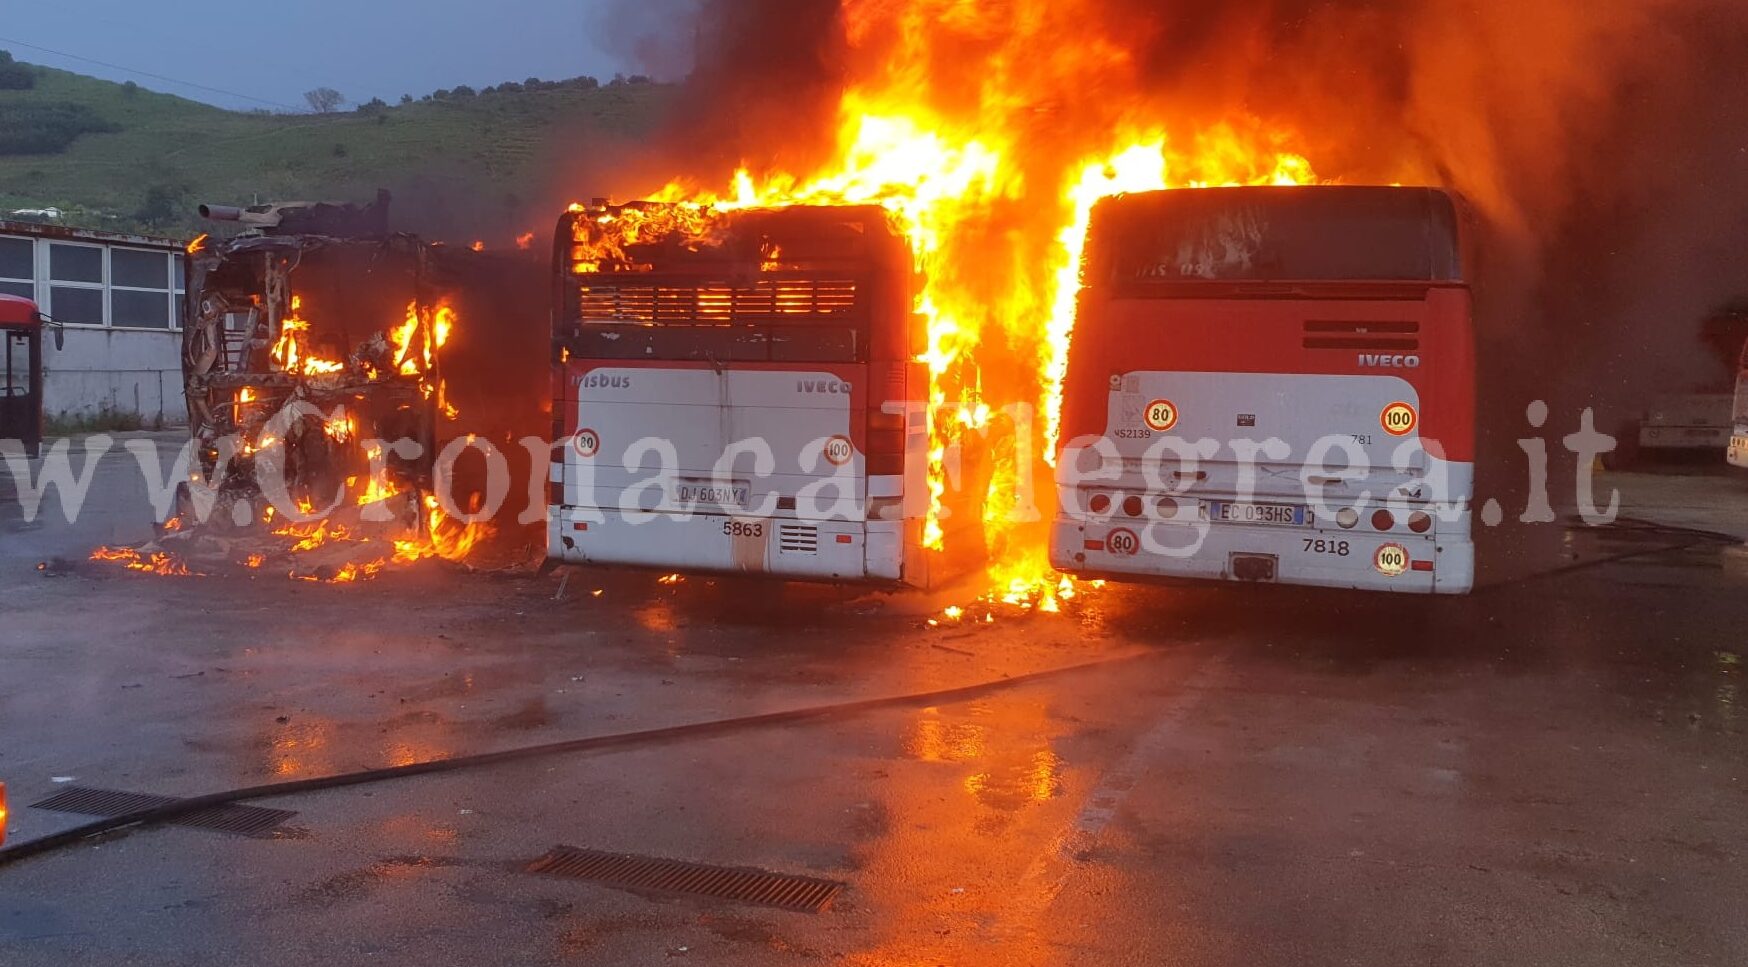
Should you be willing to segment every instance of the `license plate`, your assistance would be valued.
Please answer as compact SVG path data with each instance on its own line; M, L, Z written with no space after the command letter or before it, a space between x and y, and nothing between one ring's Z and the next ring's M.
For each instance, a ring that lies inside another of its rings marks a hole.
M743 481L720 481L689 479L681 479L675 483L673 492L674 503L682 505L704 505L733 508L746 507L750 496L750 484Z
M1245 502L1212 502L1210 506L1210 521L1289 526L1305 526L1311 518L1307 507L1285 504Z

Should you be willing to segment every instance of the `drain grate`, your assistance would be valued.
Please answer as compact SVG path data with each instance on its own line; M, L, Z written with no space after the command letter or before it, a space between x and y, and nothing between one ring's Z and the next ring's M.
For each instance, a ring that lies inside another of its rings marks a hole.
M173 804L181 800L176 797L73 786L34 804L33 808L105 817L112 817ZM293 811L232 804L210 807L170 820L172 824L258 837L269 835L281 824L297 814Z
M825 911L845 886L835 881L756 870L733 868L557 846L529 865L525 871L594 881L618 887L711 897L813 913Z

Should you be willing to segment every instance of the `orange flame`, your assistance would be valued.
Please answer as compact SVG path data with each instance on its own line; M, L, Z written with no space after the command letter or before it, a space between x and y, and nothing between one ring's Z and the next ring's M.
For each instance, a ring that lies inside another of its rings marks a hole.
M809 174L738 170L726 192L705 191L683 181L673 181L650 196L675 207L624 210L595 219L600 230L578 235L573 255L578 273L596 271L603 262L624 261L630 243L673 234L707 245L723 211L802 204L883 206L911 241L924 284L915 307L928 323L926 361L931 377L930 511L923 538L932 549L943 544L948 455L955 441L990 430L994 416L976 381L965 379L962 363L974 363L982 373L998 371L1004 386L1032 387L1029 402L1041 415L1027 437L1015 425L1016 451L995 456L983 523L986 542L993 549L988 600L1050 612L1074 594L1074 583L1051 570L1040 534L1022 529L1033 501L1050 490L1044 462L1053 463L1068 343L1072 335L1084 236L1093 206L1101 198L1120 193L1180 186L1307 183L1316 179L1306 158L1282 148L1289 136L1250 124L1219 124L1180 142L1169 137L1162 123L1089 143L1067 162L1041 172L1028 156L1024 119L1012 116L1013 105L960 122L928 109L915 72L901 66L889 78L851 87L840 104L837 149L832 162ZM1006 229L1011 248L991 251L994 229ZM993 278L978 267L991 263L1020 265ZM1014 200L1024 198L1025 214L1014 215ZM875 16L871 4L849 5Z
M293 294L288 316L281 321L281 334L270 351L271 358L285 372L313 376L337 373L346 370L345 363L313 356L305 343L311 324L301 316L303 301L301 296Z

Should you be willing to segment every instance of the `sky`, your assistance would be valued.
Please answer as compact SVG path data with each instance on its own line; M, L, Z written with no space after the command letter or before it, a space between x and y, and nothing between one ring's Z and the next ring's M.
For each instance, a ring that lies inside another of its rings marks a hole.
M355 104L379 97L390 102L465 83L475 88L534 77L553 79L588 74L607 80L617 73L651 73L662 79L677 79L687 71L669 37L652 49L650 30L671 32L689 0L651 0L637 6L648 26L631 26L609 10L626 8L622 0L299 0L289 3L213 3L178 0L165 4L127 0L0 0L0 45L19 60L120 81L133 80L145 87L235 109L305 110L304 92L331 86ZM176 79L180 84L119 68Z

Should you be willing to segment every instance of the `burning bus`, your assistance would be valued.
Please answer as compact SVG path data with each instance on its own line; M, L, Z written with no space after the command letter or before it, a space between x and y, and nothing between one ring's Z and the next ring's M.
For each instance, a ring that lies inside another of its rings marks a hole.
M917 311L913 253L888 212L879 206L803 206L725 211L705 206L649 202L572 208L558 224L554 272L557 288L552 347L555 448L550 480L548 554L554 561L926 586L951 564L928 548L931 498L926 324ZM949 544L971 558L979 552L981 514L969 506L957 515L967 539Z
M1471 521L1475 441L1474 331L1453 200L1435 189L1351 186L1188 188L1120 196L1098 203L1089 230L1082 292L1063 394L1063 448L1058 464L1059 510L1051 537L1051 562L1071 574L1273 582L1418 593L1465 593L1473 585L1475 560Z
M279 570L308 580L349 581L371 577L390 563L463 556L481 535L450 487L440 487L433 470L441 449L456 435L445 429L457 414L440 367L441 348L451 339L458 318L438 247L387 229L387 194L370 205L291 204L242 209L203 205L204 217L247 225L250 230L223 241L203 236L190 245L186 262L188 301L182 325L182 364L192 440L185 474L159 540L142 548L102 548L93 556L139 570L195 575L228 565Z

